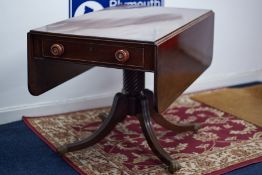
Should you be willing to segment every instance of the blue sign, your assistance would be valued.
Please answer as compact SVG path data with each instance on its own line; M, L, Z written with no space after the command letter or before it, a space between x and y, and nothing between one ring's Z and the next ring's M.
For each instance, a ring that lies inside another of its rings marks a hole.
M108 7L113 7L123 5L143 6L163 6L164 4L164 0L69 0L69 17L73 17L85 14L86 13L92 12L94 11L101 10Z

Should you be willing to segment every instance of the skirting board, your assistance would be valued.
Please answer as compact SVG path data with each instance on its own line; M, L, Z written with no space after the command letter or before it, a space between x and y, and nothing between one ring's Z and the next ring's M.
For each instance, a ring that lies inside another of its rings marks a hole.
M17 106L1 109L0 110L0 124L3 124L21 120L22 116L43 116L47 115L64 113L83 110L90 109L98 107L106 106L110 106L112 103L114 95L114 91L113 93L102 94L94 96L88 96L69 99L61 101L52 101L47 103L43 103L33 104L21 106Z
M190 86L185 92L185 93L190 92L195 92L204 90L217 88L240 84L257 81L262 81L262 69L260 70L256 70L247 72L239 73L234 73L223 75L218 75L216 76L204 77L202 80L201 77Z
M0 110L0 124L3 124L15 121L21 120L21 116L41 116L46 115L63 113L82 110L111 105L114 97L114 92L110 93L104 94L99 94L95 96L89 96L78 98L69 99L65 101L53 101L46 103L36 104L32 104L21 106L17 106L1 109ZM255 81L262 81L262 70L258 70L256 71L252 71L243 73L223 75L208 77L200 79L195 82L187 89L185 93L198 91L226 86L234 85L244 83ZM153 82L149 81L147 84L148 87L153 87Z

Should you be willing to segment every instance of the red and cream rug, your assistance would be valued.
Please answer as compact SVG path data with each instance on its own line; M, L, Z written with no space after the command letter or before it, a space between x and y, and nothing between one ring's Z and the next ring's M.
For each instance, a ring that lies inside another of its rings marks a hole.
M254 163L262 161L262 129L252 124L228 114L200 103L192 100L189 95L183 95L163 114L170 122L198 122L202 124L201 128L197 133L189 132L178 134L172 131L167 130L156 124L154 126L158 137L163 148L175 159L179 162L182 168L174 174L180 175L215 174L220 174ZM120 174L131 175L148 174L155 175L168 174L166 167L151 151L146 142L140 128L138 120L132 116L128 116L124 122L117 125L117 127L104 139L100 143L82 150L65 154L64 159L70 165L81 174L86 174L90 175L97 174ZM96 109L71 113L57 115L38 117L24 117L24 122L44 141L55 151L57 147L83 138L92 133L98 127L101 121L96 116L101 112L109 111L109 108Z

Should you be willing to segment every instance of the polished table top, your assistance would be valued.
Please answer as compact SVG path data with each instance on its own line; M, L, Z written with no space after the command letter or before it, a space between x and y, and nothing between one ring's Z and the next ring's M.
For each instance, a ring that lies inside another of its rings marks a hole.
M184 26L189 23L210 12L209 10L186 9L180 8L151 7L144 8L139 7L141 8L121 8L98 11L98 12L86 14L85 15L69 19L59 22L44 26L40 28L34 29L34 31L63 34L70 35L87 36L94 37L101 37L105 38L142 41L155 42L164 37Z
M28 83L31 94L35 95L39 95L70 79L94 66L98 66L134 70L154 73L154 101L156 110L160 112L164 111L188 86L190 86L211 63L213 51L214 13L209 10L203 10L159 7L144 7L142 8L114 8L96 12L69 19L32 30L28 34ZM123 60L116 57L120 53L128 58Z

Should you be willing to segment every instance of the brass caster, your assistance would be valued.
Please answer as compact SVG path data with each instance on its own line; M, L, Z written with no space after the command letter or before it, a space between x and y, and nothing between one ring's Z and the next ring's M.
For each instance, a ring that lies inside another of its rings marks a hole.
M102 112L104 113L99 113L98 116L103 122L107 117L109 114L109 113Z
M181 167L179 163L177 163L174 159L168 167L168 171L171 173L173 173L179 170L180 168L181 170Z
M197 132L201 127L201 125L199 124L194 124L194 132Z
M57 148L57 150L58 154L62 156L66 153L68 152L67 146L61 146Z

